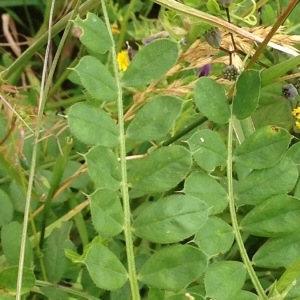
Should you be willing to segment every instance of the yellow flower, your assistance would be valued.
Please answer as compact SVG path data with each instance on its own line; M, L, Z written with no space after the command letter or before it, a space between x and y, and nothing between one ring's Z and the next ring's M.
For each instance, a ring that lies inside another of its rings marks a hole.
M128 68L130 62L127 50L123 50L117 54L117 59L119 70L123 72Z
M300 129L300 121L295 121L295 125L297 129Z
M112 24L111 27L112 33L115 34L119 34L120 32L119 28L117 24Z
M298 121L300 118L300 107L296 107L298 108L293 109L292 114Z

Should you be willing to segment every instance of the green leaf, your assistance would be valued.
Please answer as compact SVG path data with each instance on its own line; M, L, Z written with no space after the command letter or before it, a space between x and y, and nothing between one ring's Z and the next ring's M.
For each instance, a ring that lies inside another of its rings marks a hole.
M5 292L6 296L8 294L16 295L16 286L18 275L18 267L11 267L0 271L0 290ZM21 294L29 293L32 288L34 288L35 284L35 277L32 268L24 268L23 271L22 285L21 290ZM5 299L7 298L2 298Z
M291 289L288 295L290 300L291 299L295 299L295 298L300 296L300 288L299 284L300 276L299 272L300 266L300 258L296 261L290 266L284 272L276 283L276 290L280 293L282 293L288 289L291 288Z
M255 265L259 267L274 268L278 268L283 267L287 268L300 258L300 232L299 230L295 232L284 237L278 238L272 238L267 241L264 245L260 247L253 257L252 260Z
M287 158L283 158L277 163L272 167L260 170L253 170L250 174L240 181L236 183L236 189L237 199L236 204L239 206L247 204L254 205L261 203L264 200L270 197L275 195L287 193L291 191L294 187L298 179L298 171L296 166L291 160Z
M112 43L107 29L103 21L96 15L90 12L88 12L85 20L81 19L79 14L73 22L76 26L80 28L81 32L80 39L81 43L89 49L96 53L103 54L112 48Z
M130 194L133 198L148 194L165 192L173 188L184 179L191 166L192 162L191 155L184 147L178 146L167 146L169 147L164 147L154 150L148 157L134 161L128 162L129 172L128 171L129 182L132 188Z
M116 82L114 78L109 71L107 67L102 64L99 60L92 56L84 56L73 69L78 75L81 83L90 95L96 99L103 101L109 102L117 100L117 87Z
M133 120L129 125L127 131L127 136L132 139L140 141L155 140L163 139L171 129L181 110L182 102L179 98L174 97L170 96L165 96L161 95L154 98L148 103L138 112Z
M209 214L216 214L221 212L227 207L228 203L228 196L226 190L214 179L210 176L204 173L198 172L193 172L186 180L184 186L184 194L191 195L200 199L201 201L205 202L209 210Z
M3 252L10 266L14 266L18 265L19 261L20 247L21 243L22 229L22 225L14 221L10 223L3 226L1 230L1 239ZM33 254L32 247L28 238L26 239L25 254L25 258L24 263L25 267L31 268L33 265Z
M236 93L233 99L233 113L239 120L244 119L252 115L256 109L258 104L260 92L260 72L256 70L246 70L239 76L236 85Z
M207 267L205 278L206 296L214 299L215 300L226 300L239 299L234 297L242 288L244 284L246 277L246 270L244 266L241 262L233 261L222 261L211 264Z
M126 70L122 79L123 85L127 87L138 87L143 86L157 80L161 77L170 69L176 64L179 52L178 44L168 39L159 39L152 42L140 50L138 52L133 59Z
M101 146L96 146L91 149L85 156L87 164L88 169L88 173L95 184L96 188L110 189L111 190L116 191L119 189L121 180L121 174L120 165L115 154L109 149Z
M67 259L65 255L65 249L71 249L73 246L72 242L69 239L69 234L72 226L72 222L64 222L60 227L55 229L46 240L43 260L47 277L50 282L55 283L59 282L62 278L64 274L67 269Z
M264 127L257 130L244 141L241 145L237 147L234 153L234 160L244 166L248 167L252 169L260 169L269 167L273 165L280 160L284 153L286 151L291 140L291 136L285 129L275 126L268 125Z
M266 200L259 205L254 208L245 216L241 222L241 226L243 231L253 235L268 237L276 237L285 236L295 231L299 228L300 210L300 200L294 198L287 195L278 195L273 197Z
M103 146L110 147L115 147L118 143L118 130L117 126L111 117L99 107L96 107L90 104L83 102L75 104L71 108L68 117L68 122L71 130L75 137L87 144L96 145L98 144Z
M1 227L6 224L7 224L12 220L13 216L13 210L14 210L12 202L8 195L2 190L0 188L0 200L1 198L0 205L0 227Z
M191 246L181 245L166 248L154 254L150 258L142 267L139 273L139 280L152 287L174 291L179 291L192 282L202 274L206 267L207 263L207 258L200 250Z
M270 67L270 68L263 69L261 73L261 83L262 87L266 86L272 83L277 79L284 75L289 71L297 67L300 63L300 56L296 56L285 60L283 62L275 64L275 65Z
M210 216L207 221L197 232L195 236L194 241L199 247L206 255L211 257L220 254L220 253L224 254L229 250L232 245L234 240L233 228L221 219L214 216Z
M89 198L90 200L90 206L93 224L94 228L99 234L103 238L109 238L119 233L123 230L123 212L121 202L116 192L106 189L96 190Z
M112 291L121 288L126 282L128 278L127 272L123 265L115 255L106 247L101 244L97 243L91 245L87 252L84 262L92 279L97 286L103 289Z
M194 158L198 165L208 172L213 171L217 166L221 166L226 165L227 157L227 149L222 139L218 133L211 130L205 129L196 132L187 142Z
M230 117L230 109L228 101L225 94L224 88L220 85L214 80L207 77L201 77L197 82L195 88L195 102L198 109L210 120L216 123L221 124L227 124Z
M172 195L161 199L154 203L149 204L137 217L133 224L134 234L151 242L164 244L178 242L187 238L195 234L200 227L207 221L207 208L204 202L192 196L180 195Z

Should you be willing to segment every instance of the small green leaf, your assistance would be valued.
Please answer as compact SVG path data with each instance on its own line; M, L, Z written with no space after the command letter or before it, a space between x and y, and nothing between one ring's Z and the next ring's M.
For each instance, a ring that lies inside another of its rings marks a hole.
M87 252L84 262L92 279L97 286L103 289L112 291L121 288L126 282L128 278L127 272L123 265L115 255L107 248L101 244L97 243L90 246Z
M82 44L92 51L96 53L103 54L112 48L112 43L107 29L103 21L96 15L90 12L88 12L85 20L81 19L79 14L74 21L73 21L75 25L81 29L82 33L79 38Z
M130 194L133 198L148 194L165 192L173 188L184 179L191 166L192 162L191 155L184 147L178 146L167 146L169 147L164 147L154 150L148 157L134 161L128 161L129 173L128 171L129 183L132 187Z
M207 77L201 77L197 82L195 88L195 102L198 109L210 120L216 123L221 124L227 124L230 117L230 109L228 101L225 94L224 88L220 85L214 80Z
M280 160L284 153L286 151L291 140L291 136L285 129L275 126L269 125L259 129L252 134L238 147L236 149L234 153L234 160L244 166L248 167L252 169L260 169L269 167L273 165Z
M12 220L13 216L13 210L14 210L12 202L8 195L2 190L0 188L0 200L1 198L0 205L0 227L8 223Z
M18 277L18 267L13 267L9 268L3 269L0 272L0 290L5 292L6 296L8 294L16 295L16 285ZM24 268L23 271L22 283L21 290L21 294L29 293L32 288L34 288L35 284L35 277L32 268ZM2 298L0 294L1 299L5 299L7 298Z
M179 98L174 97L170 96L165 96L161 95L154 98L141 109L137 114L133 120L129 125L127 130L127 134L131 139L141 141L154 140L158 140L164 138L171 129L181 110L182 102Z
M95 229L99 234L103 238L109 238L121 232L123 228L123 212L121 202L116 192L106 189L96 190L89 198L90 200L90 206L92 217L93 225Z
M15 221L10 223L3 226L1 230L1 240L3 252L10 266L14 266L18 265L19 261L20 247L21 245L22 227L20 224ZM24 265L30 269L33 265L33 252L31 244L28 238L26 240L25 256Z
M99 107L96 107L90 104L83 102L75 104L71 108L68 117L68 122L71 130L75 137L87 144L96 145L98 144L103 146L110 147L115 147L118 143L118 130L117 126L111 117Z
M246 270L244 266L241 262L233 261L222 261L211 264L207 269L205 277L205 285L207 294L206 296L214 299L215 300L227 300L238 299L234 297L242 288L244 284L246 277Z
M65 249L69 249L73 248L73 244L69 239L69 234L72 226L72 222L64 222L60 227L55 229L46 240L43 260L47 277L50 282L55 283L59 282L64 274L67 268L67 259L65 255Z
M142 267L139 273L139 280L151 287L173 291L179 291L199 277L205 269L207 264L207 258L200 250L191 246L181 245L166 248L154 254L150 258Z
M198 172L194 172L186 179L184 187L184 194L191 195L198 198L202 201L205 202L209 210L209 214L213 215L221 212L227 207L228 203L228 196L226 190L214 179L210 176L204 173Z
M287 195L277 195L266 200L251 210L244 218L241 222L241 226L243 231L253 235L268 237L276 237L285 236L295 231L299 228L300 210L300 200L294 198Z
M233 228L221 219L214 216L210 216L207 221L197 232L195 236L194 241L205 254L211 257L220 254L220 253L224 254L229 250L232 245L234 240Z
M99 60L92 56L84 56L75 67L73 70L77 73L83 86L92 97L99 100L109 102L117 100L117 88L116 81L109 71L107 67L102 64Z
M178 44L170 40L166 39L159 39L150 43L139 51L129 65L128 69L126 70L122 79L123 85L127 87L138 87L143 86L150 83L155 80L157 80L165 74L172 67L176 64L179 52Z
M287 158L283 158L277 163L272 167L259 170L253 170L250 174L240 181L236 183L236 189L237 199L236 204L239 206L247 204L251 205L255 205L260 203L264 200L270 197L275 195L287 193L291 191L294 187L298 179L298 172L297 167L291 160Z
M255 266L269 268L278 268L283 267L287 268L300 258L300 231L298 230L291 234L278 238L272 238L267 241L264 245L260 247L253 257L252 260Z
M119 190L121 179L121 174L120 165L115 154L109 149L101 146L97 146L92 148L85 156L87 164L88 169L88 173L95 184L96 188L100 188L109 189L115 191Z
M227 157L227 149L222 139L218 133L211 130L205 129L196 132L187 142L194 158L198 165L208 172L213 171L217 166L221 166L226 165Z
M244 119L252 115L256 109L258 104L260 92L260 75L259 71L255 70L246 70L239 76L236 85L236 93L233 99L233 113L239 120Z
M204 202L192 196L180 195L173 195L161 199L154 203L149 204L137 217L133 224L134 230L134 234L151 242L164 244L178 242L191 236L207 221L207 208Z

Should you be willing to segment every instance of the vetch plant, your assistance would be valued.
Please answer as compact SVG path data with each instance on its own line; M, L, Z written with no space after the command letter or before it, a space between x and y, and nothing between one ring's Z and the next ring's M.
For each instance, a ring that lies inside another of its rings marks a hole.
M218 17L201 12L217 3L228 11L247 5L246 1L210 1L207 5L194 3L198 11L175 1L158 1L169 10L162 9L156 21L140 16L148 10L132 0L127 8L101 0L101 13L82 11L82 6L67 25L77 27L80 53L63 74L57 70L58 81L63 82L68 77L75 97L57 114L41 109L39 127L35 134L41 138L34 141L37 166L33 168L30 158L27 166L10 166L7 158L14 147L17 134L12 128L12 138L5 138L2 143L5 153L0 160L0 164L9 174L1 184L2 214L0 219L2 247L0 277L1 294L11 300L17 292L19 298L84 299L208 299L220 300L267 299L296 299L300 297L299 286L300 241L299 220L300 215L299 188L299 143L293 132L294 121L299 122L299 106L291 112L290 101L296 101L297 90L292 84L283 84L286 74L300 63L300 56L288 58L283 54L264 48L264 37L270 29L254 28L245 30ZM296 38L279 31L270 45L290 53L299 54L297 48L290 48ZM24 205L19 201L27 188L32 200L26 203L30 210L27 235L21 244L22 220ZM23 148L17 145L25 157L30 157L32 140L26 131ZM129 57L125 42L133 38L139 47L134 56ZM213 26L213 40L206 42L212 32L198 26L200 22ZM182 45L182 36L175 35L179 28L184 28L188 44ZM234 64L232 53L243 62L244 70ZM1 74L6 79L16 67L12 65ZM23 266L18 267L20 247L23 247ZM23 278L17 291L15 283L19 271ZM257 49L253 42L263 43L257 48L265 54L256 57ZM52 90L49 85L49 98L57 93L57 86ZM27 167L32 168L30 184L27 175ZM114 31L112 25L119 23L120 31ZM6 122L9 115L4 114L1 118Z

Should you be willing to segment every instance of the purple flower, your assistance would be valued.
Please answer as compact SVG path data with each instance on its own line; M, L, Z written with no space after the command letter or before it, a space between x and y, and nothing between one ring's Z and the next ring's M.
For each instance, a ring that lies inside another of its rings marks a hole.
M207 64L205 65L200 68L199 69L198 73L198 77L201 77L208 76L211 70L211 64Z

